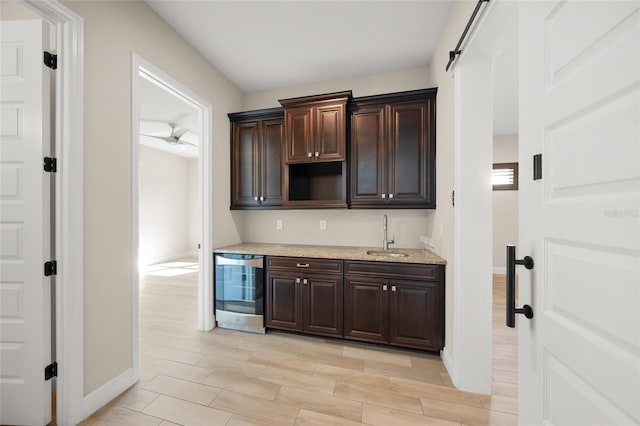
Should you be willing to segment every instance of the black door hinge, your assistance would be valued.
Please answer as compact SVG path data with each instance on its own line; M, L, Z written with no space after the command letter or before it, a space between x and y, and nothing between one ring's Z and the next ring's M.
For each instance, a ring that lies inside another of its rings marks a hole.
M44 51L44 64L48 67L54 70L57 69L57 55L46 51Z
M537 154L533 156L533 180L538 180L542 179L542 154Z
M44 157L44 169L45 171L54 173L57 172L57 159L52 157Z
M56 275L57 273L57 263L54 259L53 261L49 261L44 263L44 274L45 276L49 276Z
M57 362L52 362L52 363L45 367L45 372L44 370L45 376L45 380L49 380L54 377L57 377Z
M452 191L451 198L452 206L455 207L455 191Z

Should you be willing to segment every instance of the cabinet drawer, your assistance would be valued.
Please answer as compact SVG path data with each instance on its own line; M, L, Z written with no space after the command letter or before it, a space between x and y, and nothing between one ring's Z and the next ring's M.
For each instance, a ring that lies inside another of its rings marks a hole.
M334 259L301 258L293 257L277 257L269 256L267 259L267 269L290 269L302 271L308 271L328 273L342 273L343 269L343 261Z
M372 275L379 277L392 277L401 276L402 278L423 280L424 281L438 281L440 277L442 265L430 265L406 264L383 262L351 261L345 261L345 274Z

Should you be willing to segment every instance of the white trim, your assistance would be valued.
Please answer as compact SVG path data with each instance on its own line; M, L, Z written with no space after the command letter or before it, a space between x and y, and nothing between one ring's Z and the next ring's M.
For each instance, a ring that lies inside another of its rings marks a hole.
M186 252L175 253L170 255L155 257L156 258L141 259L139 265L140 266L146 266L155 264L160 263L170 262L174 261L188 257L198 257L198 251L190 251Z
M504 275L506 275L506 267L494 266L493 267L493 274Z
M134 375L133 369L130 368L125 371L93 391L84 398L83 411L83 418L87 418L116 397L135 383L137 379Z
M185 101L198 110L199 134L201 143L199 145L199 178L201 235L202 239L199 254L198 317L197 327L201 330L208 330L214 327L213 305L213 281L212 248L211 167L211 156L210 145L212 126L212 105L177 81L167 75L161 70L132 51L131 70L131 106L132 110L131 141L131 168L132 174L131 187L132 207L131 230L133 265L138 265L139 230L138 216L139 206L139 184L138 180L139 160L139 76L144 78ZM136 379L139 375L139 274L136 266L132 273L132 345L133 373Z
M444 347L440 353L441 359L445 368L447 371L450 378L452 382L456 388L456 379L455 372L453 364L453 360L449 351L447 347Z
M58 366L58 376L56 380L57 406L57 425L73 425L83 420L84 351L83 242L83 145L84 19L56 0L45 1L27 0L23 3L44 19L56 25L57 35L58 68L56 72L56 157L60 160L56 177L56 221L55 225L56 241L56 258L58 265L56 280L56 355Z

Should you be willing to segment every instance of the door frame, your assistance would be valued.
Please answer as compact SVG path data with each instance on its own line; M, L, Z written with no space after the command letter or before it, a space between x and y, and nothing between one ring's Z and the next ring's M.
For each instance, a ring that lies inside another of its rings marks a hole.
M132 361L133 376L137 379L139 375L139 274L138 269L139 231L139 130L140 113L139 108L139 78L145 78L163 89L193 106L198 112L198 133L200 138L198 164L199 198L199 214L201 246L198 252L199 271L198 288L198 314L197 329L205 331L212 329L215 325L213 306L213 257L206 254L212 253L212 226L211 179L212 173L211 150L210 144L212 128L212 105L189 89L137 54L132 51L131 70L131 109L132 113L131 126L131 203L132 207L131 224L132 252L132 304Z
M517 5L507 1L496 0L489 3L477 23L472 29L459 57L451 70L454 81L454 183L455 197L454 220L454 268L453 341L454 352L453 356L444 348L443 358L455 386L462 390L487 394L491 394L492 362L492 316L493 232L492 215L493 211L491 175L493 160L493 102L494 64L497 57L514 41L509 39L503 23L517 25Z
M55 223L57 272L55 297L56 303L56 360L58 364L58 375L56 379L56 405L57 423L61 425L76 424L83 420L84 402L84 351L83 240L83 173L84 31L84 19L56 0L44 1L34 0L24 0L23 4L56 27L56 41L59 64L56 74L55 156L60 159L55 177L56 194L55 205Z

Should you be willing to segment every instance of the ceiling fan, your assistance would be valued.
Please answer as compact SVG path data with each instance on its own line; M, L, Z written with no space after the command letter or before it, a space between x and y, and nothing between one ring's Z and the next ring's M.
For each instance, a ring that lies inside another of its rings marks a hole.
M147 134L141 133L142 136L145 136L159 139L164 141L172 145L188 145L192 146L197 147L197 145L191 142L187 141L181 138L189 131L185 128L178 128L175 123L167 123L171 130L170 135L166 136L160 136L151 134Z

